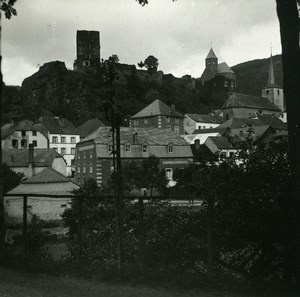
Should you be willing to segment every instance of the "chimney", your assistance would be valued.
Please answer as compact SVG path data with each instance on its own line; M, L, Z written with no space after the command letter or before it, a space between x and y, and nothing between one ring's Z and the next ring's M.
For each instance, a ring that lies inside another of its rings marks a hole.
M136 131L133 135L133 144L137 144L138 142L138 134Z
M34 174L34 148L33 144L29 144L29 148L28 151L29 155L28 162L28 172L27 177L29 178L33 176Z

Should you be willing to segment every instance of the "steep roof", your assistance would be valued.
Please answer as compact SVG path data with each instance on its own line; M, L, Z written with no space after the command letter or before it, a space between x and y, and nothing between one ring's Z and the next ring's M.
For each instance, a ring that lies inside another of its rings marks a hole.
M219 116L206 115L196 114L185 114L188 116L193 120L196 122L211 123L216 124L220 124L224 122L225 121L223 117Z
M234 149L233 145L224 137L220 136L213 136L209 137L206 141L209 139L219 148L217 149Z
M221 108L221 109L234 108L251 108L269 110L278 112L281 110L273 104L266 98L254 96L246 94L237 93L233 92L235 93L232 93L230 97L229 97Z
M29 163L29 151L26 149L4 149L2 152L2 162L7 164L10 167L27 167ZM35 147L34 152L34 163L35 167L51 167L53 162L54 158L63 158L63 156L51 149L36 149Z
M161 115L173 117L179 117L183 118L184 116L180 113L176 111L158 99L156 99L156 100L146 107L131 117L131 119L138 118L150 117L155 116Z
M138 144L148 143L150 145L166 145L172 143L175 145L189 145L181 136L175 134L174 132L167 129L149 128L122 127L121 128L121 144L133 143L134 134L136 135L135 139L136 139L135 143ZM94 140L96 144L108 144L112 143L111 131L111 127L100 127L95 131L86 137L82 142L92 140Z
M260 119L246 118L233 117L228 120L220 125L219 128L225 128L236 129L248 127L257 126L261 126L266 125Z
M38 123L33 123L32 121L25 120L18 122L14 122L8 123L2 126L1 129L1 136L3 140L14 132L17 131L25 130L26 131L40 131L46 138L47 136L47 135L44 130L42 125Z
M90 119L78 127L77 128L78 132L80 135L80 137L84 138L94 131L98 128L105 125L97 118L92 118L94 119Z
M79 133L73 124L68 120L64 118L59 118L51 116L43 116L39 118L39 122L42 123L47 131L52 134L62 134L79 135Z
M217 72L220 73L234 73L232 69L228 66L226 62L224 62L219 64L218 63L218 67Z
M263 124L271 126L273 129L278 130L286 130L288 129L287 124L281 121L278 117L268 114L263 114L261 115L257 113L256 114L257 119L261 121Z
M22 182L24 184L47 183L58 183L71 182L71 180L70 180L62 174L52 168L45 168L45 169L41 171L41 172Z
M212 48L211 48L206 58L207 59L213 58L217 58L217 57Z

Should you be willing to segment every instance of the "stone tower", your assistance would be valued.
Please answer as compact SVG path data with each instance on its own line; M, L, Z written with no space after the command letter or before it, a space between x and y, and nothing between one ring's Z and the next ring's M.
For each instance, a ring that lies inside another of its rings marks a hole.
M268 98L271 103L272 101L272 103L283 111L284 109L284 98L283 89L275 83L274 71L272 54L271 54L269 62L268 81L267 85L262 89L262 97Z
M100 35L99 31L89 31L83 30L81 31L77 31L76 40L77 58L74 62L74 70L77 70L88 67L96 67L100 65Z
M214 52L212 48L211 48L205 60L206 68L206 69L212 73L216 73L218 69L218 59Z

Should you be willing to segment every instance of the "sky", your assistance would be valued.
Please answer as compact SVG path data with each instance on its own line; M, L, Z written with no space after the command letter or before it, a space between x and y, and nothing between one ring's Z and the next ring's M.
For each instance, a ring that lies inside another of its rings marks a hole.
M255 59L270 57L271 43L273 55L281 53L279 25L276 13L276 0L178 0L174 2L170 0L149 0L149 4L143 7L134 0L18 0L15 6L19 14L8 21L2 17L1 50L3 58L2 66L3 78L6 85L21 85L24 79L38 71L43 64L52 61L63 61L68 69L73 69L73 63L76 58L76 30L100 30L101 58L106 59L113 54L117 54L121 63L136 64L151 55L155 55L159 63L158 69L178 77L188 74L195 78L200 77L204 69L206 56L211 46L221 62L226 62L229 66Z

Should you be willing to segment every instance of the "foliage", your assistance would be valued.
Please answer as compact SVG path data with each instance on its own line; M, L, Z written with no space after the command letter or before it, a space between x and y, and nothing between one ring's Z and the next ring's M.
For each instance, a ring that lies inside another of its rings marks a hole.
M17 0L1 0L0 3L0 10L4 12L6 18L9 19L13 16L16 16L17 14L17 12L15 8L13 7Z
M5 193L12 189L21 183L22 177L24 177L24 175L22 174L16 173L10 169L8 165L6 163L2 163L4 164L1 164L3 172L3 193Z
M159 63L157 58L151 55L150 54L142 63L142 61L138 63L138 66L142 68L142 67L146 67L149 73L155 73L157 70Z

